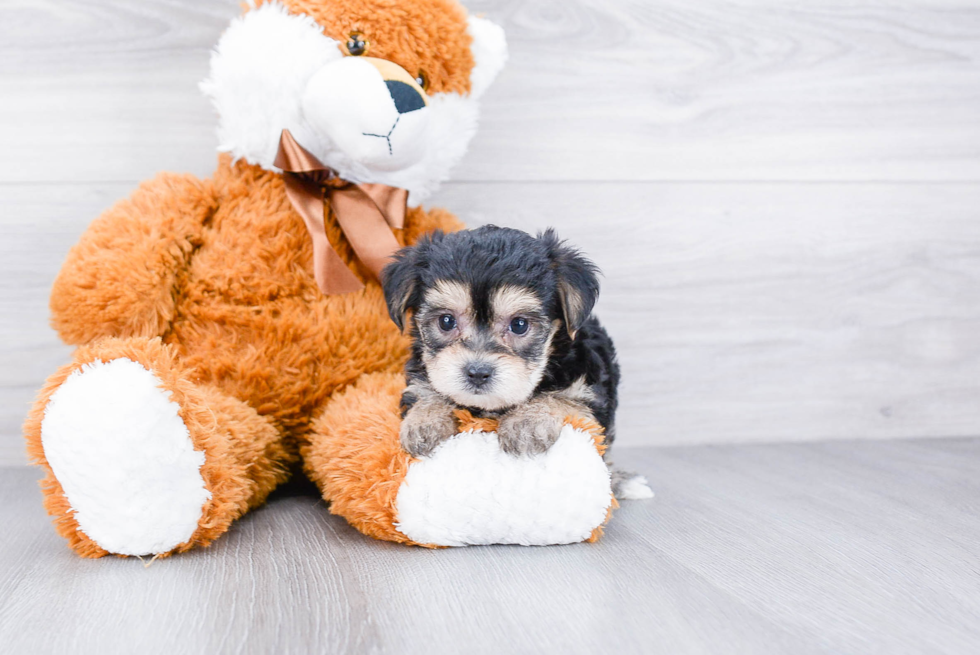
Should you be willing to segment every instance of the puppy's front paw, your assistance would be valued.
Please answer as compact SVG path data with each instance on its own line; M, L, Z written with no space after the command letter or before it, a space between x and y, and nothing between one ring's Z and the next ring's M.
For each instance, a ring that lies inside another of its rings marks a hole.
M540 408L531 406L517 409L508 414L500 421L497 434L501 450L512 455L531 455L546 452L556 441L563 426L563 418Z
M403 420L400 430L400 442L404 450L414 457L421 457L430 455L439 444L456 433L455 421L451 411L433 407L434 408L413 408Z

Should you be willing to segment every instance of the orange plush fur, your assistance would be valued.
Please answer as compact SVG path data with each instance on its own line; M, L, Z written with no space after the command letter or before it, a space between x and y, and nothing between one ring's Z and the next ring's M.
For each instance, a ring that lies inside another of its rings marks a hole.
M378 0L334 0L327 6L320 0L279 0L293 12L306 14L312 17L323 27L326 34L344 43L352 32L360 33L370 43L366 55L392 61L398 64L414 76L422 73L427 81L426 90L431 93L447 92L468 93L470 89L470 72L474 64L470 47L472 40L468 33L460 28L466 21L465 10L454 0L403 0L384 2L384 11L379 11Z
M139 187L133 195L97 218L70 252L51 292L52 323L65 342L79 346L71 363L55 373L41 391L25 425L29 454L47 472L43 485L46 506L61 533L81 556L98 557L107 553L78 530L65 496L45 457L40 428L48 400L68 375L88 362L126 357L153 371L178 405L195 447L207 454L201 475L213 496L193 537L173 551L205 545L227 530L232 521L264 500L305 452L305 469L330 499L339 472L322 467L321 448L309 440L326 436L309 428L335 392L353 383L380 384L372 373L400 373L407 356L407 340L389 320L380 286L357 261L330 211L326 217L327 235L334 248L366 286L362 291L340 296L323 296L313 278L311 241L302 219L290 206L280 175L221 155L213 178L202 181L188 175L163 174ZM344 43L350 31L360 31L371 43L370 55L394 61L413 73L423 71L431 91L468 91L473 63L464 10L451 0L405 0L397 3L362 0L283 0L292 12L306 12L321 23L326 34ZM395 230L399 244L412 244L425 232L463 227L448 211L409 209L403 230ZM368 489L382 503L394 494L407 466L407 455L380 448L371 454L389 477ZM397 433L398 412L387 397L370 420ZM384 518L369 514L366 519L379 518L378 537L389 538ZM318 425L331 422L330 413Z

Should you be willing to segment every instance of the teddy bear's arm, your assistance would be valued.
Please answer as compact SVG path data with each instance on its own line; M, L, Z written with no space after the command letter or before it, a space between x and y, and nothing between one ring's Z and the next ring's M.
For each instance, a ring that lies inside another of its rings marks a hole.
M104 336L129 337L150 337L163 335L172 321L174 306L174 284L196 247L200 245L203 228L217 206L212 184L189 175L162 174L140 186L130 198L119 202L93 222L69 253L54 284L50 300L52 324L66 343L83 344Z

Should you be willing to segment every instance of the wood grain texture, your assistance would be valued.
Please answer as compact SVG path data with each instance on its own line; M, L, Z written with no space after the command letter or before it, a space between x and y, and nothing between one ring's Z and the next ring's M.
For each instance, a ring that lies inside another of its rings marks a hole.
M0 472L0 599L0 652L9 653L307 653L720 653L973 653L980 638L980 506L980 439L620 450L620 461L648 474L658 495L654 500L626 502L599 543L546 548L482 547L428 551L374 541L355 532L314 497L282 494L244 519L211 548L156 562L146 569L137 559L81 560L68 551L44 517L32 469L15 468Z
M455 174L461 180L980 180L980 2L955 0L869 1L818 0L783 2L599 0L471 0L469 7L503 24L508 33L512 60L485 101L483 124L470 156ZM215 143L213 114L195 86L207 71L207 53L238 7L234 0L173 0L137 3L115 0L75 3L49 0L35 3L6 3L0 7L0 132L6 155L0 163L0 181L135 181L163 168L208 173ZM38 148L58 156L37 157Z
M72 349L62 344L49 325L48 299L51 285L69 249L78 239L90 221L119 198L128 194L136 185L0 185L0 205L3 209L3 237L0 241L0 322L0 464L23 463L25 456L21 426L37 391L45 379L68 360Z
M594 258L604 271L603 290L597 312L616 340L624 372L618 438L622 445L980 435L980 226L975 209L980 190L974 185L812 184L452 184L448 185L434 203L454 208L469 225L491 222L533 231L551 225ZM48 327L47 291L65 253L99 209L131 191L128 184L66 186L55 189L0 187L0 204L10 209L6 240L0 243L0 260L9 274L0 279L0 306L12 308L0 315L0 463L23 463L20 425L37 388L70 354Z
M210 48L239 8L234 0L137 2L110 0L81 3L51 0L27 3L5 3L0 6L0 139L5 143L5 156L0 164L0 182L99 181L140 181L164 169L207 174L212 170L216 145L215 116L196 84L207 75Z

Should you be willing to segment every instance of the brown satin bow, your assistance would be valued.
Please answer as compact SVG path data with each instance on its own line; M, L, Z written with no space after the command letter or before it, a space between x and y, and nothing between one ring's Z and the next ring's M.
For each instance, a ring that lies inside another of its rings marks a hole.
M364 286L328 242L325 227L325 200L329 203L344 235L362 263L379 279L381 271L395 251L400 247L391 230L403 228L408 194L407 190L382 184L357 184L342 179L335 170L325 165L296 142L289 130L283 129L274 165L282 170L287 196L294 208L304 219L313 243L315 277L321 291L328 295L342 294L360 290Z

